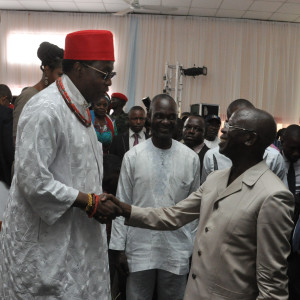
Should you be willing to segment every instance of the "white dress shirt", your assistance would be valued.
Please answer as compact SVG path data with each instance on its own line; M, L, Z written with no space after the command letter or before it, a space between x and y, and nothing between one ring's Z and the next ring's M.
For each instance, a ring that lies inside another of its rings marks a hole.
M129 148L130 150L133 146L135 139L135 132L133 132L129 127ZM138 134L138 144L146 140L145 132L142 130L136 134Z
M200 184L200 164L198 156L195 152L179 142L172 140L172 145L170 149L160 149L154 146L150 138L144 142L134 147L125 154L122 165L117 192L117 196L120 200L129 204L144 207L165 207L174 205L188 196L191 192L196 191ZM189 270L189 258L192 252L195 231L197 227L198 221L186 225L175 231L154 231L131 227L124 225L124 218L120 217L113 221L110 244L109 247L114 250L125 250L127 256L130 272L134 272L153 269L161 269L179 275L187 274Z
M106 236L106 227L93 219L89 219L84 211L71 207L80 191L87 193L101 193L103 162L102 148L98 140L93 126L87 127L83 126L66 104L58 90L56 83L54 83L31 98L24 108L18 123L15 160L15 169L7 207L5 212L1 235L0 252L0 299L5 300L20 299L25 300L40 299L49 300L55 299L68 300L72 299L107 300L111 299ZM87 103L70 79L63 74L62 81L70 98L80 112L87 118Z
M194 152L195 151L198 155L204 146L206 144L204 142L194 147L193 148Z
M212 141L210 141L206 139L205 138L204 142L207 146L208 148L212 149L216 147L218 147L218 145L220 142L220 140L218 136L216 136L216 138Z

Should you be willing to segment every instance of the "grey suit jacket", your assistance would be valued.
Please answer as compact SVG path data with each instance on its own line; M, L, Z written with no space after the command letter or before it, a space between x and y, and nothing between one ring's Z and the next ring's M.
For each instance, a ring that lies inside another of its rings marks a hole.
M293 197L279 178L270 171L266 163L262 161L248 170L227 187L230 169L214 172L210 174L204 184L187 198L171 208L146 208L132 207L131 217L126 223L127 225L164 230L173 230L195 219L200 216L193 252L192 264L184 300L228 299L232 300L237 299L249 300L260 299L279 300L288 299L288 279L286 274L287 260L290 250L289 240L293 225L292 219L293 209Z

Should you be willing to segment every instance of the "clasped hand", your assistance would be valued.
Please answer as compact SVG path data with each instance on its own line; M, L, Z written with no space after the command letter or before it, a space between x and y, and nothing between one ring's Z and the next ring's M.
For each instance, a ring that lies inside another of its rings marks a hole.
M122 215L122 210L120 206L119 207L119 202L113 195L104 193L104 194L99 195L99 201L96 212L94 216L95 219L99 222L103 224L108 223L117 217Z

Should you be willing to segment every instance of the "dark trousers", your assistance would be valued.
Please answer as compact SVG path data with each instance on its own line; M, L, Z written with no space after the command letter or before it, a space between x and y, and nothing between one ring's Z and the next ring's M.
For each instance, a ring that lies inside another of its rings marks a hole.
M300 298L300 254L296 253L292 253L289 258L288 261L288 267L289 287L289 300L299 300Z

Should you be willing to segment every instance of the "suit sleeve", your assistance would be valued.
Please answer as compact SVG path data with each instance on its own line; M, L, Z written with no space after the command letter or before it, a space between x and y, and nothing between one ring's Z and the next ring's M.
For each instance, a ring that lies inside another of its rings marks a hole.
M189 197L181 201L172 207L166 208L143 208L132 206L131 216L126 222L127 225L143 228L159 230L175 230L193 221L199 217L200 213L200 209L202 194L202 186L197 191L193 192Z
M257 300L265 299L274 300L288 300L287 258L290 252L290 245L289 240L291 235L293 224L292 220L293 210L293 196L287 191L282 191L281 193L277 193L268 197L264 202L259 212L257 226L257 269L257 282L259 290L259 294Z

